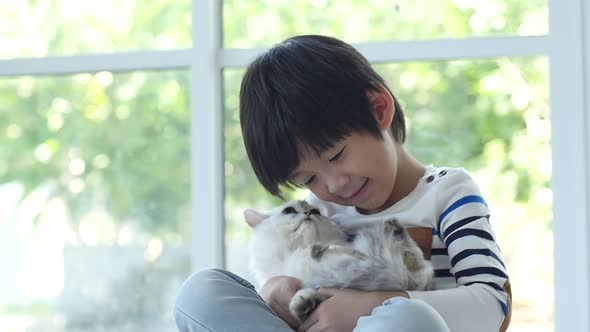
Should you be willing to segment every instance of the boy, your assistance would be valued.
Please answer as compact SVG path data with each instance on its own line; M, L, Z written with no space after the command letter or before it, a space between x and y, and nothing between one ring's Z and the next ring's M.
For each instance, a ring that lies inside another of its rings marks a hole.
M356 226L394 216L405 225L436 269L436 291L383 291L371 292L349 289L320 289L328 298L300 327L289 317L287 309L290 298L301 287L299 281L290 277L274 277L260 290L260 296L270 307L265 306L245 280L223 270L204 271L189 278L180 293L176 309L177 326L183 331L287 331L291 330L277 316L299 331L454 331L505 331L510 320L511 304L508 277L489 222L489 210L477 186L463 169L424 167L404 149L405 123L402 109L382 78L373 70L365 58L348 44L333 38L318 36L297 36L278 44L254 60L243 78L240 97L240 116L245 145L251 164L261 184L272 194L280 196L280 185L307 187L312 192L307 200L324 214L346 225ZM225 305L228 311L209 308L215 305ZM222 318L233 319L233 326Z

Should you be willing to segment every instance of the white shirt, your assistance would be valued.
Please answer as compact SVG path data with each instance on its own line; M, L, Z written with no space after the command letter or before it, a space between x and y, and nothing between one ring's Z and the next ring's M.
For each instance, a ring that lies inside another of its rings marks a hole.
M452 332L498 332L507 313L508 294L502 289L508 278L501 253L489 222L490 211L476 183L464 169L448 168L437 168L428 166L424 176L420 179L415 189L408 195L388 209L373 215L362 215L353 207L322 201L311 193L306 200L311 204L319 208L322 213L343 225L353 227L373 222L382 222L394 217L406 227L432 227L432 261L435 271L436 290L431 291L408 291L410 298L422 300L432 306L443 318Z

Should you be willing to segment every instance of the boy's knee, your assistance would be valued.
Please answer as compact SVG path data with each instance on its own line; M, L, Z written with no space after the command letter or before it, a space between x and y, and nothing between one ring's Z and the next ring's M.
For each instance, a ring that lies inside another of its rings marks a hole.
M220 297L228 288L228 283L235 283L234 279L230 276L230 272L219 269L206 269L194 273L185 280L179 290L176 303L176 308L185 311L194 312L197 306L207 306Z
M370 316L366 317L362 317L355 331L361 332L379 330L388 326L396 326L396 331L404 332L407 331L432 332L448 332L449 330L441 316L430 306L422 301L396 297L386 301L380 306L375 308Z
M197 331L210 331L205 327L211 324L210 320L215 320L219 313L218 308L222 307L222 302L230 296L238 294L251 286L247 281L228 271L220 269L207 269L196 272L186 279L180 288L177 296L174 313L177 326L181 331Z
M389 309L393 310L403 316L404 315L416 316L419 317L425 315L438 315L438 313L430 306L424 302L419 300L413 300L401 297L398 297L387 300L384 303L380 308Z
M206 332L217 331L221 332L246 331L292 331L288 325L278 317L272 310L260 297L252 285L244 279L228 271L217 269L210 269L196 272L187 279L180 288L174 312L174 317L178 330L182 332Z

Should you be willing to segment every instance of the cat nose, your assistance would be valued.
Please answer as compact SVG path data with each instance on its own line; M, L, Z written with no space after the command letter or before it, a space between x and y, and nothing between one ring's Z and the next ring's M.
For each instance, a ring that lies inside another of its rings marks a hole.
M306 210L305 212L304 210L304 214L309 217L312 213L311 212L310 210Z

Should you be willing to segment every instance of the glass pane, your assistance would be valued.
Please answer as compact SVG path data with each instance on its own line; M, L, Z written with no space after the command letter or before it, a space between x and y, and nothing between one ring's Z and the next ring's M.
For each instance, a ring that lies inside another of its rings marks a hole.
M407 115L408 127L407 147L423 164L446 165L465 168L471 171L481 187L492 210L491 221L502 249L514 292L511 331L553 331L553 258L552 211L550 129L548 102L548 66L545 58L533 58L511 59L501 58L487 61L460 61L376 66L400 100ZM530 242L531 236L542 240L537 243Z
M0 79L0 243L0 331L138 331L176 331L171 312L178 287L190 272L189 248L191 229L189 142L190 115L188 98L189 76L186 71L79 74L74 76L34 78L28 77Z
M225 242L226 264L228 268L241 276L249 278L248 261L248 240L250 233L250 229L243 219L243 212L245 208L264 210L272 206L280 204L280 200L267 193L258 183L250 164L243 144L238 110L239 98L238 91L243 70L229 69L224 71L225 106L225 131L224 135L225 145L225 214L226 218L225 231Z
M320 34L331 35L350 42L417 39L458 38L473 36L519 35L539 35L546 34L548 30L547 4L545 0L481 0L477 1L459 0L425 1L403 0L394 1L378 0L340 0L286 1L264 0L245 1L239 0L224 0L223 12L224 46L230 48L243 48L272 45L292 35L305 34Z
M191 47L191 0L174 1L158 0L143 1L135 0L118 1L114 0L39 0L37 1L1 1L0 8L0 58L29 57L83 53L88 52L99 53L139 49L166 49Z
M499 58L482 61L421 62L398 64L383 64L374 66L385 78L401 103L406 115L408 130L406 146L423 164L463 167L470 171L479 183L493 212L491 220L503 252L514 292L511 331L553 331L553 260L551 168L550 137L550 123L548 105L548 66L545 58ZM226 147L226 172L233 172L226 177L227 219L226 247L228 251L228 268L247 276L245 247L249 236L249 230L242 218L242 209L254 206L265 209L276 203L264 195L252 174L242 146L237 115L238 84L243 71L226 69L226 139L235 143ZM541 241L530 242L531 236Z

